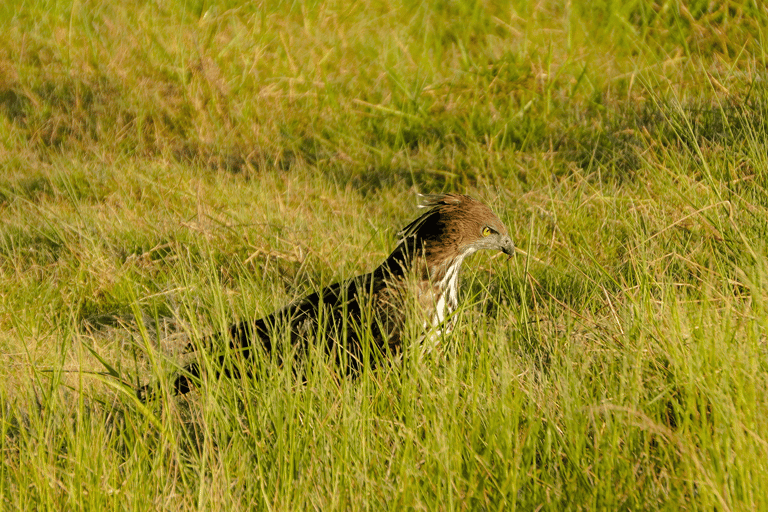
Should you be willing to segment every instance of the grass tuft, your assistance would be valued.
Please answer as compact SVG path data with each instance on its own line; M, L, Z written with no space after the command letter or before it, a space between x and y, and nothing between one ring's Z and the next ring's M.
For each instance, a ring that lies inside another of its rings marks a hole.
M768 198L765 53L768 11L756 1L432 2L172 2L132 5L86 0L76 3L33 1L0 3L0 377L0 503L7 509L321 509L525 509L766 510L768 269L765 265ZM511 262L486 253L466 261L458 326L441 350L422 357L418 347L352 381L317 353L305 365L306 383L270 360L257 361L253 378L220 379L208 374L199 390L182 399L162 398L145 408L130 393L128 387L164 377L185 361L182 348L240 319L264 314L329 283L374 269L392 249L397 230L416 215L415 192L467 192L488 202L506 223L520 251Z

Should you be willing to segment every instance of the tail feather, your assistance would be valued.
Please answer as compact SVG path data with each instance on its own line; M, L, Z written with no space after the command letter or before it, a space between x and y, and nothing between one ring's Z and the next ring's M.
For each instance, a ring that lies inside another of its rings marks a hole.
M203 350L210 354L222 353L223 339L229 338L229 347L232 352L238 353L238 359L245 360L251 360L254 346L260 346L264 353L268 354L272 353L272 341L268 334L266 319L261 319L254 321L244 321L232 325L226 333L222 333L205 338L203 342ZM183 367L174 378L170 391L173 396L189 393L199 382L203 372L200 362L193 362ZM144 403L157 399L163 388L158 380L140 387L136 391L137 397ZM217 375L222 373L229 377L236 377L240 374L236 364L229 364L224 354L218 356L214 367ZM187 353L195 352L197 347L190 343L187 347Z
M199 381L201 374L200 364L195 362L185 366L175 378L170 392L175 396L188 393L193 389L195 382ZM142 403L146 403L154 400L159 396L162 389L159 380L140 387L136 392L137 396Z

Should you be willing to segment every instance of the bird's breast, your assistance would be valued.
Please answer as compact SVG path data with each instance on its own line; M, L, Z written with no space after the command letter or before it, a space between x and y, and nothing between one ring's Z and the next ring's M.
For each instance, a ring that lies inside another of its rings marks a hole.
M437 276L438 278L432 287L432 309L431 322L432 328L442 324L451 316L452 312L456 309L458 301L458 282L459 272L463 257L459 257L444 266L444 273ZM448 324L446 333L452 327Z

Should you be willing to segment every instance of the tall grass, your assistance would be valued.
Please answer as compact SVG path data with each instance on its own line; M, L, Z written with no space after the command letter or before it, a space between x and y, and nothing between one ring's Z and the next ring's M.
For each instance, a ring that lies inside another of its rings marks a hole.
M767 247L766 47L767 11L759 2L357 2L178 2L126 4L35 0L0 4L0 434L0 498L7 509L522 509L768 509ZM185 360L181 348L239 319L261 315L329 283L373 269L393 247L396 231L416 215L414 193L464 191L488 201L509 228L521 252L511 262L486 253L466 261L458 324L441 352L424 356L410 346L402 359L349 380L316 353L306 365L306 382L270 361L258 361L252 377L230 380L206 376L198 392L142 407L129 388L165 376Z

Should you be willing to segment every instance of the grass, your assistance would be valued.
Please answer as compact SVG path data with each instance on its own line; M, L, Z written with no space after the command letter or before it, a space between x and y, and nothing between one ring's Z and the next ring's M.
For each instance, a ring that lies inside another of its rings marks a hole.
M766 9L758 2L401 2L136 3L32 1L0 4L0 381L0 500L6 509L430 509L557 510L561 509L768 510L768 364L767 167ZM124 386L163 377L184 359L179 348L240 318L260 315L324 285L374 268L393 247L396 231L416 215L414 194L443 191L468 192L492 204L521 250L513 261L481 254L465 263L461 318L443 354L423 357L411 346L402 361L347 381L320 357L312 358L306 385L268 361L258 363L254 378L221 381L209 376L199 392L143 408Z

